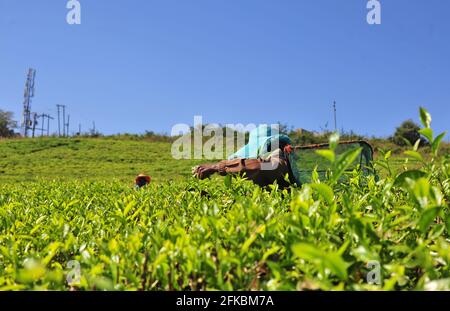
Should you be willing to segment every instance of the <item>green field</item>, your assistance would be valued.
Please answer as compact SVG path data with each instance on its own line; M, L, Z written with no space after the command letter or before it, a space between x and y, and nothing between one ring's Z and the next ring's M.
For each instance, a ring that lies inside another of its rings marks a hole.
M170 154L170 143L82 138L60 139L46 138L30 140L0 140L0 290L204 290L208 289L237 290L299 290L314 289L337 290L450 289L450 219L449 215L450 169L447 146L434 156L429 147L424 154L410 152L407 158L402 151L391 154L377 153L375 167L382 177L378 182L355 171L342 183L338 179L359 154L346 154L327 164L334 172L328 180L319 180L313 176L312 183L281 191L276 185L264 190L241 178L217 178L201 181L190 178L191 167L199 161L173 160ZM138 172L150 173L155 182L138 191L132 187L133 179ZM380 284L369 284L367 275L379 266Z
M171 180L178 180L191 176L191 167L199 161L183 160L174 160L171 154L171 144L164 142L154 142L93 138L71 138L67 139L49 138L38 138L26 140L0 140L0 182L17 182L36 181L41 179L66 181L75 180L107 181L114 180L131 183L136 175L142 172L151 175L155 182Z
M106 138L37 138L28 140L18 139L0 140L0 183L23 182L46 180L72 181L77 180L104 181L118 181L129 184L133 182L135 176L141 172L151 175L154 182L159 182L173 180L185 180L191 176L191 167L204 161L195 160L174 160L171 154L171 144L167 142L148 142L144 140L133 140ZM397 149L390 160L394 169L401 168L403 161L403 149ZM309 157L305 159L301 159L302 163L306 163L304 167L309 170L314 167L313 161L318 161L320 167L325 167L326 160L319 157ZM441 155L449 154L450 146L447 144L442 146ZM386 143L382 144L376 143L377 149L382 147L389 148L394 147ZM375 159L382 158L379 152L375 152ZM428 160L429 152L422 152L423 156ZM416 159L409 159L410 165L416 163Z

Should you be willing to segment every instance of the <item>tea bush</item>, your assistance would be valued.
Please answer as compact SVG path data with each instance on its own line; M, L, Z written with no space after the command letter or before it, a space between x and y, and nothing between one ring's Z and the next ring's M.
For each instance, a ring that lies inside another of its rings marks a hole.
M350 172L346 184L338 181L359 151L351 151L339 157L333 157L334 140L328 153L320 153L332 163L328 180L319 180L317 174L313 173L312 182L301 187L281 190L275 185L262 189L241 178L178 181L155 184L136 190L120 182L82 181L0 184L0 290L297 290L312 289L335 290L421 290L450 289L450 218L449 213L450 179L449 156L437 157L441 136L434 137L430 125L430 116L425 110L421 110L424 127L420 132L431 141L433 156L425 161L417 150L417 146L406 152L401 169L393 169L390 163L390 152L386 153L374 166L386 176L377 181L373 176L364 177L357 171ZM420 168L408 169L410 158L420 162Z

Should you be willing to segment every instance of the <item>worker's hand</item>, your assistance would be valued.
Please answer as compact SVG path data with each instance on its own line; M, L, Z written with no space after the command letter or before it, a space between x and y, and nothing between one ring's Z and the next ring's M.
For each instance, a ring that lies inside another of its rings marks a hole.
M215 173L218 172L218 169L216 165L210 164L202 164L204 165L200 165L193 168L192 172L194 176L200 179L204 179L208 178Z

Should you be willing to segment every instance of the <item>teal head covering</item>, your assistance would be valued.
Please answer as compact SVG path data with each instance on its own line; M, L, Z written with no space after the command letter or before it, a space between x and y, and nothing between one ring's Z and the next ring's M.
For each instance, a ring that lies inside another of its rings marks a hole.
M260 125L251 131L249 135L249 139L248 143L236 152L229 156L228 159L230 160L238 158L253 159L261 157L275 149L271 147L282 145L292 144L291 139L287 136L279 133L278 128L266 125ZM297 169L295 165L294 152L289 155L289 160L291 167L292 172L295 178L298 185L300 185L299 180L299 174Z
M244 158L248 159L257 158L261 156L270 151L272 145L276 145L278 139L278 144L290 144L291 142L290 138L285 135L280 135L277 129L273 127L266 125L261 125L251 131L249 135L249 139L248 143L236 152L228 157L229 160L237 158Z

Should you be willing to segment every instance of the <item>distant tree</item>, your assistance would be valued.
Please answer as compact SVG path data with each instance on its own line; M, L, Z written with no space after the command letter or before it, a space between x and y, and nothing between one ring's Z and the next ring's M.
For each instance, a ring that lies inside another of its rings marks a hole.
M397 128L392 139L394 143L400 146L407 146L408 142L412 145L416 143L417 140L421 139L421 145L426 144L426 140L422 138L419 132L420 128L418 124L411 120L406 120Z
M13 120L13 114L12 112L0 110L0 137L11 137L15 135L14 130L17 126L17 122Z
M294 131L293 126L289 126L288 124L280 123L282 122L278 121L278 130L280 134L288 135Z

